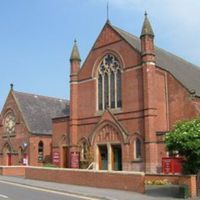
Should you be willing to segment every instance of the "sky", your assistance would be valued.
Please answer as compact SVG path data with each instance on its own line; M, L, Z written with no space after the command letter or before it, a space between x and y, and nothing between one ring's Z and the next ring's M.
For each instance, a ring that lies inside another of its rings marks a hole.
M14 90L24 92L67 99L69 99L69 72L70 68L69 59L74 39L76 38L83 63L93 44L97 38L106 21L107 11L107 0L16 0L0 0L0 111L2 108L10 89L10 83L14 83ZM200 34L200 28L199 24L200 16L200 0L109 0L109 18L112 24L125 30L139 37L144 17L144 12L147 11L155 34L155 45L169 51L200 67L200 40L198 37Z

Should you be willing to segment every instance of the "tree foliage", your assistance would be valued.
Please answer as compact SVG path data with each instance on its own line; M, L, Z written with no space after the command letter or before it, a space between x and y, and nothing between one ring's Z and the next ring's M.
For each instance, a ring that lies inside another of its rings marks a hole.
M184 157L185 159L184 166L183 164L184 172L187 174L196 174L197 172L200 168L200 118L197 118L190 121L186 121L178 122L173 130L166 134L165 141L168 151L171 152L178 151L180 155Z

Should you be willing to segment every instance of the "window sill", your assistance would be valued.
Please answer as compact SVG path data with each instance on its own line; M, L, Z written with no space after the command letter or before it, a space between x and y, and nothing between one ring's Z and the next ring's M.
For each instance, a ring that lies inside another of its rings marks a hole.
M111 109L112 108L108 109L110 112L115 114L116 113L121 113L122 112L122 108L113 108ZM96 111L96 115L99 116L103 114L106 110L107 109L103 110L100 110Z
M144 161L141 159L134 159L136 160L132 160L131 163L142 163Z

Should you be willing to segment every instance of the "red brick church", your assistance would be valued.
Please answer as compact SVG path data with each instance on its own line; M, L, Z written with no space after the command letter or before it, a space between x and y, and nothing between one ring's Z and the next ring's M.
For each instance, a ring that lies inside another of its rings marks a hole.
M11 88L1 114L0 129L0 164L7 165L16 165L20 164L39 165L50 162L61 167L84 168L90 167L99 170L122 170L156 172L161 172L161 159L167 155L163 139L166 132L170 130L177 121L197 117L200 113L200 68L154 45L154 33L146 13L140 38L116 27L107 21L82 66L81 60L77 45L75 40L70 59L70 102L64 100L18 92Z

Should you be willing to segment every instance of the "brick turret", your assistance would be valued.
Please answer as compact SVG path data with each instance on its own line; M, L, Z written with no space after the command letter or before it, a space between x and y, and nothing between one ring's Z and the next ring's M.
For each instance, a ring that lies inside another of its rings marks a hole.
M78 72L79 74L81 60L77 44L76 40L75 39L70 59L71 68L70 71L70 166L73 168L79 168L79 149L77 146L77 136L78 132L77 127L78 109L78 83L77 85L78 77Z
M157 149L156 138L155 121L157 109L156 107L155 90L155 62L154 39L154 34L149 20L147 16L147 13L145 11L145 17L144 21L140 38L141 40L141 55L142 59L143 75L143 81L144 103L144 125L145 143L144 141L145 147L145 166L146 172L150 172L151 173L156 172L157 160Z

